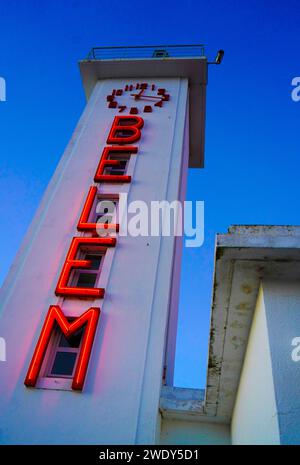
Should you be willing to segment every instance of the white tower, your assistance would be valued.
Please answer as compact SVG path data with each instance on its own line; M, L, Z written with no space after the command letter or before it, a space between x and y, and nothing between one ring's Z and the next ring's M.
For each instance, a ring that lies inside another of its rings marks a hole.
M159 431L159 399L162 382L172 384L173 377L181 250L181 238L143 235L135 237L122 234L117 225L125 219L106 211L104 201L111 200L119 211L121 198L137 208L139 202L184 200L188 167L203 167L204 128L207 63L202 46L152 47L93 49L88 59L79 63L88 102L45 194L3 287L1 296L0 335L6 346L6 362L0 362L0 442L7 444L55 443L104 444L153 444ZM108 224L109 235L104 238L96 234L95 223Z

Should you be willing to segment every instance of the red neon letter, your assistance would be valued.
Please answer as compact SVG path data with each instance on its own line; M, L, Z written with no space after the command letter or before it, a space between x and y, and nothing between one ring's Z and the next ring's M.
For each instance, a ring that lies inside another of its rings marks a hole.
M108 144L126 144L136 142L140 139L141 135L141 130L144 124L143 118L136 116L131 115L129 116L115 116L107 141ZM120 132L122 132L123 137L117 135Z
M97 250L105 252L108 247L116 245L116 238L102 238L74 237L72 240L58 283L55 291L56 295L96 298L103 298L104 296L105 289L101 288L88 288L72 287L68 286L68 283L72 269L77 268L88 269L91 265L91 260L85 260L75 259L80 246L96 246Z
M102 153L102 155L94 177L94 181L97 182L101 181L102 182L131 182L131 176L125 175L117 175L103 174L106 167L109 166L116 166L120 165L120 160L110 160L109 157L112 153L115 157L123 158L125 153L129 158L131 153L137 153L138 148L134 146L127 146L125 147L105 147Z
M85 325L81 347L76 367L72 384L72 389L77 390L82 390L86 374L98 320L100 313L100 309L92 307L82 314L82 315L71 322L69 322L62 311L59 306L50 306L46 318L36 347L24 382L27 387L34 387L36 383L43 361L50 339L55 323L59 326L65 337L68 338Z
M86 231L95 232L97 228L101 228L110 230L115 231L119 231L119 224L105 223L90 223L88 222L91 211L95 198L97 194L97 186L91 186L88 193L81 215L78 223L77 228L80 231Z

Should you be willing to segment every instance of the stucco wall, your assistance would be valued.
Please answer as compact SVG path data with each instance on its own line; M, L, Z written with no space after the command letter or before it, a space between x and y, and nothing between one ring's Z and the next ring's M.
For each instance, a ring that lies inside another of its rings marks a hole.
M294 279L277 279L267 280L264 284L264 296L270 343L272 365L278 416L280 435L280 442L284 445L300 445L300 440L300 361L298 357L293 357L293 351L300 352L299 346L300 328L300 298L299 279L296 279L296 273ZM291 269L295 270L295 266L291 265Z
M161 431L160 444L165 445L226 445L230 444L230 429L228 425L226 425L215 423L208 423L196 421L175 420L169 419L163 419L161 425Z
M232 444L280 444L279 431L272 371L270 350L264 299L264 294L263 287L261 287L259 293L251 329L243 368L233 414L232 423Z

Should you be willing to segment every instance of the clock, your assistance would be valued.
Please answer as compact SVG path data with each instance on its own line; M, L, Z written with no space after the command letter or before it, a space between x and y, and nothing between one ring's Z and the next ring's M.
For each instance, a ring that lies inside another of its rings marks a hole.
M165 88L160 88L154 84L142 83L137 83L133 84L127 84L122 88L112 90L111 94L107 95L106 99L108 108L113 109L117 109L119 113L127 111L131 114L146 113L151 113L156 108L162 108L165 102L169 101L170 97Z

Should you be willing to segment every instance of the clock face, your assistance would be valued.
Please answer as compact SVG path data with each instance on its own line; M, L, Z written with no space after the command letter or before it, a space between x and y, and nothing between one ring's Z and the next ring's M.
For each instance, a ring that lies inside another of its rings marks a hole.
M120 113L124 112L132 114L146 113L150 113L157 108L162 108L164 104L170 100L170 96L164 88L161 88L154 84L142 83L137 83L135 84L127 84L122 88L112 90L111 94L107 95L106 99L108 108L117 109Z

